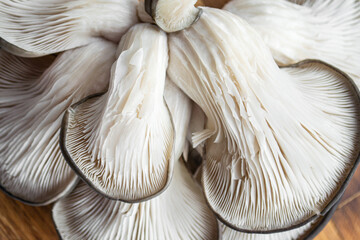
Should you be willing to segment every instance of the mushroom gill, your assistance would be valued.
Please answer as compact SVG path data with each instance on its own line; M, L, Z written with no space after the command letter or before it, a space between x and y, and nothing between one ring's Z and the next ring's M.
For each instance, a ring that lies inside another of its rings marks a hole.
M191 176L187 171L181 159L175 162L173 179L167 190L157 197L145 202L130 204L108 199L98 194L81 181L71 194L57 202L53 209L53 217L60 236L65 239L117 239L121 240L138 239L158 240L173 239L201 239L206 240L219 239L219 230L216 218L207 205L200 188L194 181Z
M10 0L0 1L0 46L5 50L17 55L28 57L36 57L50 54L66 50L85 45L92 42L97 41L99 37L103 37L109 40L118 42L125 31L131 26L137 22L136 8L137 0L71 0L73 1L59 0L46 1L42 0L24 0L20 1Z
M250 232L271 232L294 228L312 220L318 215L326 213L342 193L347 182L358 162L360 133L359 95L356 88L348 77L340 71L319 61L307 61L281 69L276 65L268 48L254 29L239 17L224 10L205 8L199 21L187 29L169 36L170 59L168 73L173 82L197 104L201 107L207 118L206 128L194 137L199 142L205 142L205 151L202 178L205 195L209 204L220 220L234 229Z
M293 229L275 233L265 234L247 233L236 231L225 225L220 223L222 234L222 238L228 240L278 240L291 240L308 239L312 239L320 232L321 232L326 225L330 220L334 214L340 201L340 199L324 216L320 216L308 223L302 226Z
M163 97L168 59L167 37L165 33L152 24L139 24L132 27L122 38L118 48L118 58L112 68L109 89L107 93L86 98L68 109L64 117L60 143L65 157L72 166L88 184L107 197L128 202L138 202L155 196L166 188L171 179L173 169L174 153L174 131L171 116Z
M270 49L277 63L281 65L285 65L292 64L307 59L318 59L329 63L340 69L350 75L358 86L360 86L360 69L358 65L360 61L360 1L356 0L343 0L339 1L329 0L315 1L309 0L299 1L275 0L277 1L255 0L232 0L224 6L224 9L240 16L250 23L254 27L264 40Z
M32 59L17 57L0 49L0 184L2 189L12 196L29 204L42 205L55 201L73 188L77 182L77 178L62 156L58 143L62 116L64 111L72 104L92 93L105 90L108 84L111 66L115 59L116 45L106 41L99 41L89 45L62 53L56 57L52 56Z

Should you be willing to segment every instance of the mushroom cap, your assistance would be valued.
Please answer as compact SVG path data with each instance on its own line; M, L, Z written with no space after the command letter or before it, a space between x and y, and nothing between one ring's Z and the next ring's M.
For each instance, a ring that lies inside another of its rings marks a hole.
M89 45L62 53L56 57L52 56L31 59L14 56L0 49L0 184L2 189L13 197L33 205L44 205L56 200L70 191L75 186L78 179L62 156L58 143L62 116L67 107L92 93L105 90L107 86L111 65L115 59L116 45L106 41L99 41Z
M102 37L112 41L118 42L123 33L131 26L137 22L136 8L137 0L74 0L70 1L62 0L54 0L50 1L38 0L24 1L4 0L0 2L0 36L1 40L0 45L5 50L20 56L35 57L46 55L86 45L97 40Z
M161 240L170 239L202 239L206 240L215 239L219 239L219 230L216 218L206 204L200 188L194 181L191 176L184 167L183 162L180 160L175 163L173 179L168 189L163 193L157 197L141 203L130 204L112 200L103 197L95 192L81 181L71 194L56 203L53 209L53 218L61 238L68 239L157 239Z
M119 45L117 61L113 64L109 88L108 92L100 96L98 95L87 98L74 105L65 113L61 135L61 146L65 157L73 168L86 182L100 193L107 197L127 202L138 202L155 196L166 188L171 179L173 168L174 155L173 148L175 135L170 113L163 97L168 59L167 39L166 34L155 26L150 24L138 24L131 28L123 37Z
M279 65L286 65L293 64L306 59L318 59L329 63L350 75L357 85L360 86L360 69L359 65L360 59L360 1L354 0L333 1L329 0L317 1L307 0L297 1L279 0L275 1L257 0L232 0L224 6L224 9L240 16L250 23L257 31L270 49L272 54Z
M294 228L314 219L317 215L326 213L340 194L358 163L360 132L359 93L349 77L337 69L318 61L307 61L288 68L279 69L262 39L247 23L240 18L224 10L203 8L203 13L198 22L182 32L171 34L169 38L170 59L168 71L169 77L197 104L201 107L207 117L207 127L194 138L205 140L205 153L202 177L205 195L210 206L221 221L235 229L248 232L271 232Z

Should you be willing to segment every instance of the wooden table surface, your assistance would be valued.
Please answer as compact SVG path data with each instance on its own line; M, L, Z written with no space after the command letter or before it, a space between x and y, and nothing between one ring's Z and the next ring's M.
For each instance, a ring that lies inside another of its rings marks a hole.
M34 207L28 206L12 199L0 191L0 239L21 240L58 239L51 217L51 210L52 206L40 207ZM360 168L358 168L343 197L339 206L332 219L325 228L315 239L318 240L356 240L360 239Z
M34 207L28 206L12 199L0 191L0 239L3 240L7 239L12 240L21 240L58 239L51 217L51 210L52 206L40 207ZM325 228L314 240L356 240L360 239L360 168L358 168L343 197L339 206L332 219Z
M12 199L0 191L0 240L21 240L58 239L51 217L51 212L52 206L40 207L33 207L25 205ZM332 219L321 233L316 238L316 240L360 240L360 167L355 174ZM228 0L202 0L202 2L209 6L220 7Z

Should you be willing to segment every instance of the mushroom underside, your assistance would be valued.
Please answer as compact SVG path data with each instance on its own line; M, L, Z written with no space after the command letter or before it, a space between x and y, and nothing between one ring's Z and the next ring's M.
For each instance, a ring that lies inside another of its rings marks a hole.
M202 171L203 187L207 201L220 220L235 229L250 232L271 232L294 228L314 219L317 215L326 213L339 196L358 163L360 134L359 130L359 97L357 89L349 77L337 69L320 61L309 60L287 68L279 69L265 43L253 28L242 19L228 12L216 9L203 8L203 13L198 22L182 32L169 34L170 61L168 70L169 78L203 110L207 118L205 129L192 136L199 143L205 143L204 165Z
M165 73L168 59L166 34L151 24L138 24L131 28L124 36L119 45L117 53L118 57L117 61L113 64L108 92L100 96L94 96L87 98L72 106L66 113L64 117L61 138L61 144L64 155L73 168L88 184L107 197L128 202L136 202L151 198L157 195L167 187L171 179L174 157L174 143L175 133L169 109L164 100L163 95L165 84Z
M214 215L207 206L200 189L195 183L185 168L181 160L175 162L173 179L167 191L155 198L141 203L130 204L107 199L95 192L85 184L82 181L71 194L56 203L53 210L53 217L60 236L65 239L168 239L219 239L219 233L218 224Z
M63 196L75 186L77 178L65 161L61 153L58 143L61 121L63 113L71 104L92 93L106 89L108 79L102 71L109 72L114 58L115 45L104 41L99 42L60 54L56 57L52 56L31 59L14 56L0 49L0 162L0 182L1 188L13 197L27 203L35 205L43 205L54 201Z

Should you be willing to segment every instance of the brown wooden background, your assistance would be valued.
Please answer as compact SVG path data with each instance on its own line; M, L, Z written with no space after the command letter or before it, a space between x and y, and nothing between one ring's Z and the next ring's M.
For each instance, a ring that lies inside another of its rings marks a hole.
M58 239L51 217L51 210L52 206L40 207L33 207L25 205L12 199L0 191L0 239L21 240ZM356 240L360 239L360 168L359 168L349 185L341 201L341 202L332 219L325 228L314 240Z
M33 207L25 205L8 197L4 193L0 192L0 240L19 240L58 239L51 217L51 210L52 206L40 207ZM360 240L360 167L356 173L342 199L340 204L333 217L324 230L317 236L316 240ZM201 4L206 3L206 5L217 7L220 7L229 0L203 0Z

